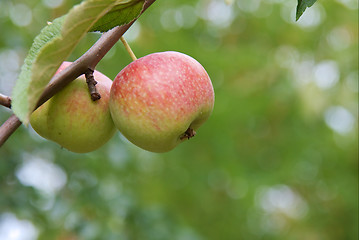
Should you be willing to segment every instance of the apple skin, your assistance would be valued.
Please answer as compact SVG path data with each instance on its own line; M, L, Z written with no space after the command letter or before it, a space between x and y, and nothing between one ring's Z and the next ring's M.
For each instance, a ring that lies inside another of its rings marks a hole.
M212 112L214 105L214 90L210 79L207 73L200 63L191 57L182 53L169 51L167 52L155 53L145 56L134 61L124 68L116 77L111 88L110 99L109 105L113 121L122 134L132 143L146 150L153 152L167 152L194 135L196 130L208 119ZM189 130L194 130L192 134L187 134Z
M33 112L30 118L30 122L33 128L38 134L47 139L56 142L65 148L73 152L82 153L93 151L105 144L116 132L116 128L113 123L109 109L109 100L112 81L107 77L98 71L94 71L94 77L97 82L96 87L102 98L96 101L92 101L90 95L84 74L72 82ZM57 74L71 64L71 62L63 62L55 74Z

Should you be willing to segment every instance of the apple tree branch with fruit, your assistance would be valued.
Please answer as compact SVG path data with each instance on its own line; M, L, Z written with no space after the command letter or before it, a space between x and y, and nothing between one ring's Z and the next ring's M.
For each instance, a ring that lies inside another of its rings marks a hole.
M198 129L211 115L214 105L214 91L210 78L201 64L191 57L177 52L154 53L137 59L122 36L140 16L156 0L86 0L75 6L65 15L50 22L34 40L33 44L25 60L11 98L0 94L0 104L13 110L13 114L0 128L0 147L22 123L26 126L30 123L36 132L44 138L54 141L71 151L80 153L93 151L106 143L118 129L129 141L146 150L156 152L170 151L180 143L193 137ZM113 81L103 74L95 70L96 66L120 38L134 61L120 71ZM103 33L100 39L84 54L73 63L65 62L81 39L89 32L98 31ZM297 21L306 8L314 4L316 0L298 0L297 11Z

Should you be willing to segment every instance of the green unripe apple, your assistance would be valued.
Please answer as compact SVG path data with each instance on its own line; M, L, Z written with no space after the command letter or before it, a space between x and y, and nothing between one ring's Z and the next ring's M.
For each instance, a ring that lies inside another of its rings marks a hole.
M110 79L98 71L94 71L94 77L97 82L96 88L102 97L98 100L92 102L84 74L72 82L33 112L30 118L30 122L33 128L38 134L47 139L56 142L68 150L79 153L83 153L93 151L105 144L114 134L116 130L109 111L109 105L110 90L112 83ZM71 64L70 62L64 62L57 71L57 73L61 71Z
M134 61L124 68L116 77L111 88L110 102L109 103L111 114L114 122L117 127L127 139L136 145L146 150L154 152L165 152L171 150L180 143L194 136L197 129L208 119L212 112L214 104L214 90L210 79L207 73L200 63L191 57L182 53L176 52L162 52L148 55Z

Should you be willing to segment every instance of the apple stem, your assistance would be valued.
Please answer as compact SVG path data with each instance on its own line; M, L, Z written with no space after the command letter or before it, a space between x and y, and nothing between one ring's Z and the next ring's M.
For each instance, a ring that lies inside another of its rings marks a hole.
M189 127L186 131L180 138L180 140L182 140L186 138L189 139L195 136L196 134L195 130Z
M97 83L95 79L93 74L94 72L95 71L89 68L85 73L86 81L91 97L92 101L96 101L100 99L101 97L100 93L98 93L96 86Z
M120 39L121 41L125 47L126 49L133 61L137 60L137 58L133 52L131 48L127 42L122 35Z
M1 94L0 95L0 105L2 105L8 108L11 108L11 98L8 96Z

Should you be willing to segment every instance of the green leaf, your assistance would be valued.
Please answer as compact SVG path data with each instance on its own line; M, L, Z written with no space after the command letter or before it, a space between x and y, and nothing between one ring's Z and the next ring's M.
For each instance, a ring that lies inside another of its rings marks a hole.
M132 7L138 11L138 4L141 3L137 0L133 1L125 0L87 0L73 7L68 14L60 18L54 20L53 23L45 27L35 39L22 67L20 74L13 91L12 100L12 108L17 117L26 125L29 123L29 118L46 86L49 82L62 62L66 60L79 42L99 20L107 14L113 12L121 15L120 9L126 9L126 17L120 17L125 22L132 20L133 12L131 11Z
M27 115L31 105L28 99L29 88L32 78L32 67L34 62L41 51L43 46L47 43L57 38L61 35L61 27L65 19L65 15L63 17L55 19L52 23L43 28L38 36L36 36L26 58L25 59L20 72L19 77L13 90L12 97L12 108L14 112L21 121L26 122L25 119Z
M306 9L307 8L311 7L317 0L298 0L298 3L296 13L296 21L300 20L299 19Z
M143 0L135 0L133 1L129 1L128 3L124 4L118 5L111 10L105 15L92 27L90 31L97 31L104 32L109 30L113 28L114 27L129 23L130 22L134 19L138 17L142 10L145 1Z

